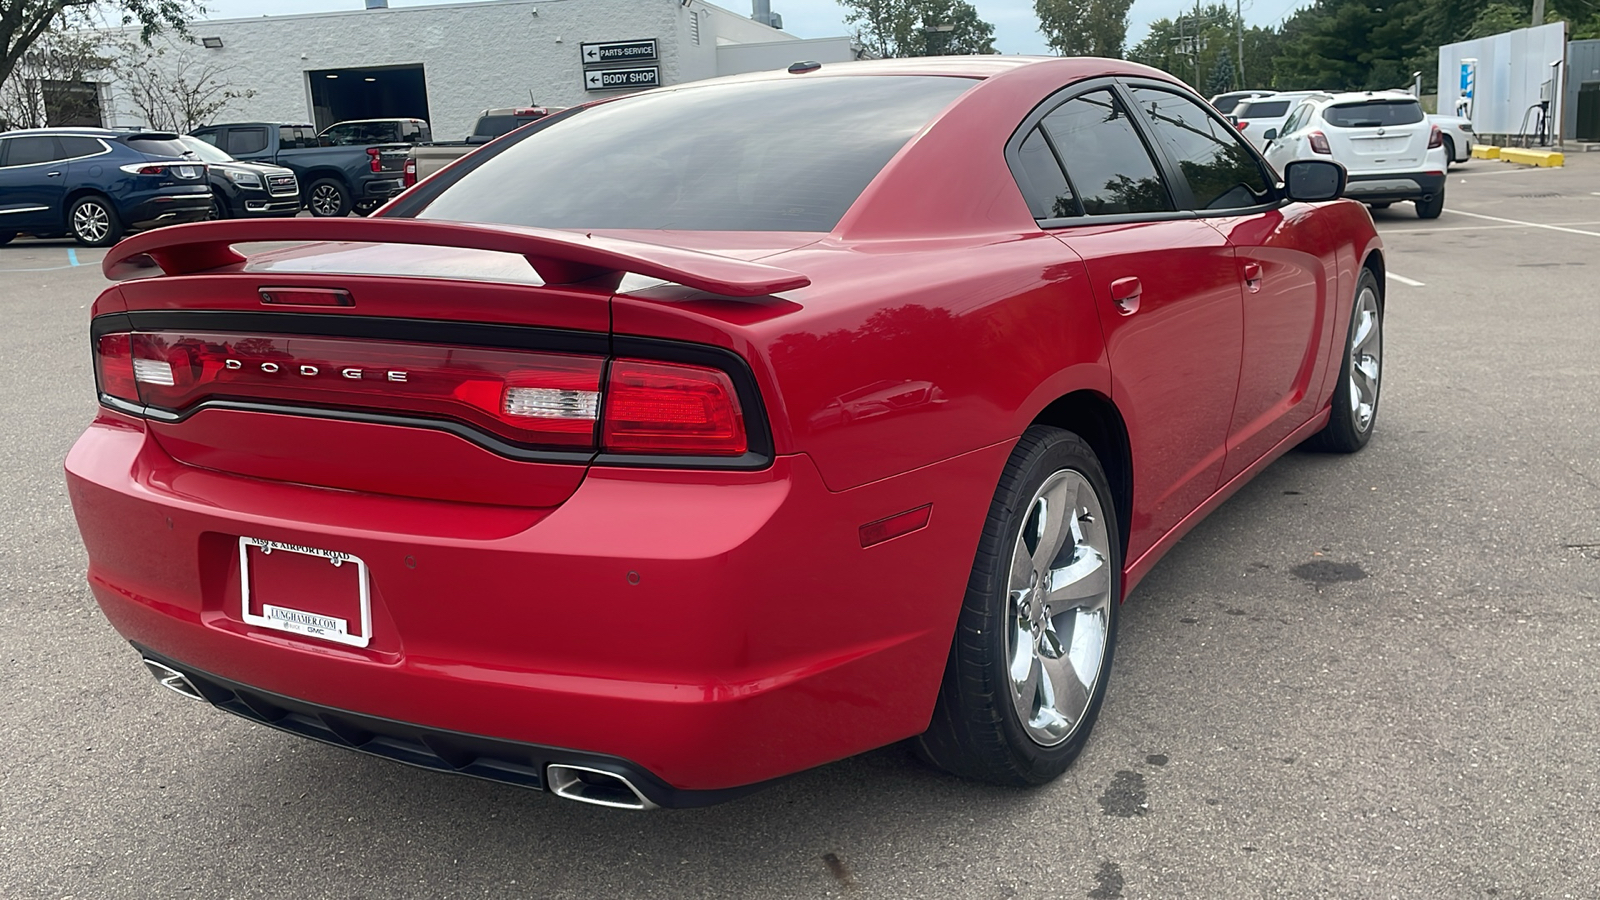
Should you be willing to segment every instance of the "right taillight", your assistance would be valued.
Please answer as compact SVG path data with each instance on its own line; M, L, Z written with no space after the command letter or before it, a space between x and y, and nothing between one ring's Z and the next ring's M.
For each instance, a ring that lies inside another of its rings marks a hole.
M1244 120L1237 120L1235 123L1236 128L1242 131L1248 128L1249 122Z
M726 373L707 367L619 358L611 366L603 402L602 449L608 452L634 454L740 456L749 449L743 414L732 381Z
M1319 131L1313 131L1308 135L1309 145L1313 152L1326 155L1331 155L1331 148L1325 134Z
M414 185L418 182L417 173L417 165L416 160L412 158L408 158L404 164L403 173L403 182L404 186L409 187Z

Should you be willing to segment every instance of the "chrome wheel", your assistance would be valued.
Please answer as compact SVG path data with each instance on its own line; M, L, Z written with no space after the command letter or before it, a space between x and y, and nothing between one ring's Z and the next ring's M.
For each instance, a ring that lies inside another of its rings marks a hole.
M343 208L343 196L341 191L336 185L325 183L315 186L312 192L310 203L311 210L316 216L327 217L338 216Z
M76 235L86 243L96 244L105 241L111 230L111 223L109 211L97 201L86 201L79 204L73 212L73 228Z
M1005 647L1013 708L1029 738L1042 746L1054 746L1068 739L1084 719L1102 672L1110 625L1113 579L1105 515L1091 483L1076 470L1064 469L1048 477L1029 502L1013 547L1008 582Z
M1382 344L1381 318L1375 289L1364 284L1357 298L1354 314L1356 321L1352 330L1349 351L1349 393L1353 424L1358 432L1365 433L1371 428L1380 390Z

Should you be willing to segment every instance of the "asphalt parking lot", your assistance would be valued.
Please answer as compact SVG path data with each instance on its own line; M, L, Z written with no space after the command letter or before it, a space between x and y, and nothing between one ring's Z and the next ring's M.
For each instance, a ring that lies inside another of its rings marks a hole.
M1067 776L1037 791L1007 790L954 781L894 746L799 775L750 798L710 809L640 814L587 807L507 787L415 770L261 728L161 690L98 612L83 581L84 560L59 470L63 455L94 411L85 327L103 252L25 239L0 249L0 390L7 422L0 434L0 661L0 898L277 897L783 898L794 897L1018 898L1594 898L1600 889L1600 489L1600 154L1574 155L1565 169L1531 170L1478 159L1451 172L1445 215L1424 223L1404 203L1374 214L1387 243L1389 272L1384 390L1376 438L1352 458L1292 452L1188 536L1128 601L1108 700L1088 749Z

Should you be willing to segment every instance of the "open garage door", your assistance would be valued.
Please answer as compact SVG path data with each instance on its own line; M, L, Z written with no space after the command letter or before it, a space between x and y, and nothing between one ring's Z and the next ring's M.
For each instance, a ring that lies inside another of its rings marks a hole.
M319 132L337 122L355 119L406 118L430 119L428 106L424 67L416 65L318 70L307 72L315 124Z

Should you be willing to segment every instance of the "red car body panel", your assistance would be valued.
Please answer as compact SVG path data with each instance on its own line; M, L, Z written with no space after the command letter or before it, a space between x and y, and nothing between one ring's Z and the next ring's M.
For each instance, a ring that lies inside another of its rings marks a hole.
M926 74L972 78L974 86L899 150L830 233L566 232L406 220L231 222L175 227L134 237L107 256L107 271L126 275L146 252L169 274L110 287L94 305L96 321L125 314L150 324L186 314L303 318L362 327L377 321L463 323L616 342L637 338L725 349L747 364L771 438L770 463L749 471L518 460L446 430L223 407L164 422L105 408L66 459L67 481L88 554L91 589L118 631L139 646L212 675L330 708L456 732L618 756L682 789L711 790L752 784L917 734L927 726L994 485L1018 436L1063 397L1089 397L1116 410L1131 446L1125 592L1207 511L1326 420L1356 277L1380 247L1359 203L1284 204L1262 213L1041 230L1035 223L1004 157L1005 144L1028 113L1059 87L1100 75L1172 79L1145 67L1107 60L977 58L884 62L843 76L766 73L748 79ZM362 558L372 573L372 642L359 649L253 626L241 617L240 535L338 551ZM288 309L263 303L263 287L347 290L354 305ZM860 527L931 504L927 526L867 547ZM292 239L338 241L244 258L232 243ZM1138 278L1138 312L1126 315L1115 298Z

